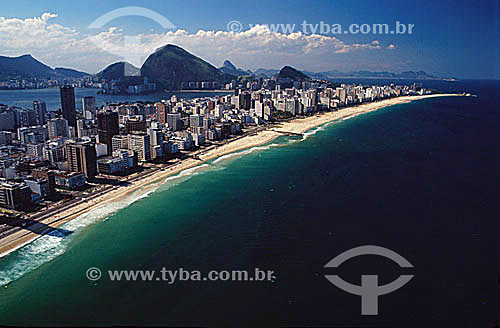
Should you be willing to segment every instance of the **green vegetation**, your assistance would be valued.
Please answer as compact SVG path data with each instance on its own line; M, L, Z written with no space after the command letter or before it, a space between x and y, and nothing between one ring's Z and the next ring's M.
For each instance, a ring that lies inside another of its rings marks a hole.
M175 45L167 45L158 49L155 53L151 54L141 68L141 75L148 77L153 81L159 84L164 88L173 89L177 88L181 82L212 81L223 83L231 80L235 76L224 74L216 68L202 59L191 54L185 50Z
M229 60L226 60L223 65L223 66L219 68L220 71L224 73L240 77L241 76L253 76L248 72L243 70L235 67Z
M140 69L127 62L119 62L112 64L107 67L102 71L97 74L98 77L103 78L107 80L118 80L123 78L126 76L132 77L133 76L140 76Z
M294 81L305 81L310 79L308 76L301 72L289 66L284 66L281 70L278 75L278 79L290 79Z
M60 68L53 69L37 60L30 55L25 55L17 57L8 57L0 56L0 79L19 78L23 78L27 79L34 78L38 79L61 78L71 78L69 77L78 78L88 76L89 74L70 69Z

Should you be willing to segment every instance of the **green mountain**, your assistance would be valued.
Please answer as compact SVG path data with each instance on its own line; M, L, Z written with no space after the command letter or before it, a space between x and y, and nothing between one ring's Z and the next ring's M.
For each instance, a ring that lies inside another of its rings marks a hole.
M17 57L10 57L0 56L0 79L8 79L12 78L23 79L30 79L34 78L41 79L45 79L52 78L50 79L79 78L90 75L89 74L70 69L60 68L53 69L37 60L28 54Z
M25 55L17 57L8 57L0 56L0 77L5 78L12 78L16 77L23 78L49 78L54 76L55 74L54 70L48 66L40 62L35 59L30 55Z
M209 81L215 81L221 83L225 83L236 77L222 72L209 63L198 57L177 46L169 44L158 49L147 58L141 69L141 75L148 78L153 82L157 83L164 88L173 89L178 88L182 82Z
M284 66L280 71L278 75L278 80L281 79L289 79L295 81L305 81L310 79L308 76L301 72L289 66Z
M71 78L82 78L90 75L90 74L72 69L66 68L56 68L54 69L55 71L57 76Z
M103 70L97 74L98 77L103 78L107 80L119 80L125 77L129 77L140 76L140 69L127 62L118 62L108 66Z
M276 75L279 74L280 70L274 69L267 69L259 68L253 72L254 74L254 75L265 78L271 78Z
M244 76L253 75L252 72L243 70L238 68L232 64L229 60L225 60L222 67L219 68L220 71L227 74L238 76Z

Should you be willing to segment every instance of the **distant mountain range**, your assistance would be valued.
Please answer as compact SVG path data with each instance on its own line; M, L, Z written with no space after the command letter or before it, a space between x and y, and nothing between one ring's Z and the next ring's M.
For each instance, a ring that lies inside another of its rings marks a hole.
M224 73L236 76L252 75L254 74L250 71L246 71L242 69L236 68L229 60L225 60L222 67L221 67L218 69Z
M399 73L388 72L384 71L382 72L364 71L342 72L334 70L330 71L317 73L310 73L315 76L319 76L329 78L376 78L399 79L440 79L437 77L429 74L423 71L407 71Z
M157 83L161 88L170 89L178 89L182 82L215 81L221 83L226 83L236 78L236 76L219 69L200 58L175 45L169 44L158 49L146 59L141 68L137 68L130 64L125 62L120 62L112 64L96 75L102 77L108 80L120 80L122 87L138 83L138 76L142 80L145 76L152 82ZM237 69L229 62L225 66L228 70Z
M319 72L310 72L304 71L304 75L305 74L313 78L320 79L349 78L370 78L377 79L375 78L390 79L423 79L421 80L430 79L443 79L438 77L431 75L423 71L408 71L399 73L387 72L358 71L348 72L343 72L332 70L333 71ZM278 76L280 70L270 69L256 69L253 73L258 76L264 76L269 78L274 76Z
M384 71L380 72L374 71L361 71L343 72L336 70L330 70L332 71L316 72L302 71L305 75L311 78L328 80L326 79L343 78L370 78L377 79L375 78L388 79L423 79L421 80L430 79L434 80L437 79L444 79L427 73L424 71L407 71L399 73L396 73ZM268 69L260 68L253 71L249 70L246 71L240 68L236 68L229 60L226 60L223 66L218 69L224 72L237 76L248 75L252 75L256 77L262 77L267 78L278 77L280 73L281 69Z
M91 75L90 74L67 68L57 68L53 69L37 60L30 55L25 55L17 57L10 57L0 56L0 79L3 80L14 78L21 79L30 79L34 78L41 79L55 79L76 78L80 78Z
M302 81L310 78L321 79L350 78L418 79L441 79L422 71L408 71L399 73L363 71L343 72L334 70L323 72L301 72L286 65L282 70L272 69L258 69L254 71L244 70L233 65L229 60L225 61L222 67L217 68L200 58L175 45L169 44L158 49L148 57L140 69L126 62L119 62L110 65L96 75L107 80L120 80L120 84L124 86L141 83L144 77L148 77L150 81L158 84L161 88L172 89L178 88L182 82L215 81L223 84L235 79L246 79L254 77L291 79L297 81ZM15 78L20 79L55 79L82 78L91 74L67 68L52 68L42 63L29 55L25 55L18 57L0 57L0 80Z
M399 73L396 73L384 71L380 72L372 71L361 71L343 72L336 70L329 70L331 71L315 72L303 71L303 74L311 78L319 79L346 78L367 78L398 79L444 79L427 73L424 71L407 71ZM260 68L253 71L249 70L246 71L240 68L236 68L229 60L226 60L223 66L218 69L224 72L237 76L248 75L252 75L256 77L262 77L266 78L279 77L279 74L285 74L290 73L289 66L284 67L285 71L283 72L279 69L268 69ZM292 68L295 72L300 72Z
M278 69L266 69L260 68L252 72L257 76L268 77L278 76L277 75L279 74L280 70Z

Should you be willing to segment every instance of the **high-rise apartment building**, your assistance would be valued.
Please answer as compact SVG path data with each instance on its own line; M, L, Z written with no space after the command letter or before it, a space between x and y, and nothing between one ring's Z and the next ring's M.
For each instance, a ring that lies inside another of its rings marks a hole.
M98 132L99 138L99 142L107 145L108 155L112 153L112 137L119 134L119 121L118 113L110 110L106 111L101 111L97 113Z
M66 119L62 118L55 118L48 121L48 131L49 139L52 139L58 137L67 137L69 136L68 127L68 122Z
M82 104L83 114L85 118L90 120L95 118L96 114L96 98L92 96L87 96L82 98Z
M33 108L34 110L37 123L37 125L42 125L46 124L46 116L47 112L46 108L46 104L45 102L35 101L33 103Z
M177 131L181 129L182 128L182 124L181 115L178 113L171 113L167 114L167 121L168 127L172 129L173 131Z
M80 172L84 173L87 179L92 179L96 176L97 172L97 165L96 152L95 145L91 142L70 142L66 144L66 155L67 157L69 170L73 172Z
M26 210L32 206L31 195L31 191L30 187L23 183L9 182L3 179L0 182L0 206L6 208L17 210Z
M137 133L133 134L128 134L128 149L133 150L137 155L138 161L147 161L151 160L151 149L150 136L145 133Z
M190 115L190 119L189 126L194 128L197 127L202 127L203 125L203 120L204 116L203 115L199 115L193 114L194 115Z
M76 112L75 99L74 88L69 86L61 86L60 89L61 105L63 117L68 121L68 125L76 128Z
M157 121L163 124L165 124L166 123L167 107L165 103L159 102L154 105L156 110L155 117Z
M135 118L131 118L127 119L126 124L125 122L126 130L127 134L136 132L143 133L141 132L146 132L146 121L143 120L138 117L133 117Z
M121 135L117 135L112 138L112 149L113 153L118 150L124 149L128 149L128 136Z

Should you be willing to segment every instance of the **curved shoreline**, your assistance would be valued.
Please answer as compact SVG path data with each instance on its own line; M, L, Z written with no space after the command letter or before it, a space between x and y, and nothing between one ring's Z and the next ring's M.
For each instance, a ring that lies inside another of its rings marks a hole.
M199 155L199 160L190 158L142 179L132 182L131 185L112 190L102 196L83 204L78 205L39 222L55 227L59 226L95 209L105 206L110 203L117 201L142 188L146 187L170 176L176 175L185 170L204 164L208 161L218 158L222 156L265 144L286 133L302 134L309 130L328 123L356 116L390 106L428 98L447 96L463 96L459 94L434 94L419 96L407 96L387 99L375 102L362 104L355 107L347 107L335 112L327 112L304 118L300 117L287 122L281 123L279 127L273 127L259 132L255 135L246 136L209 150L204 154ZM7 255L39 238L38 234L24 230L12 234L0 241L0 258Z

